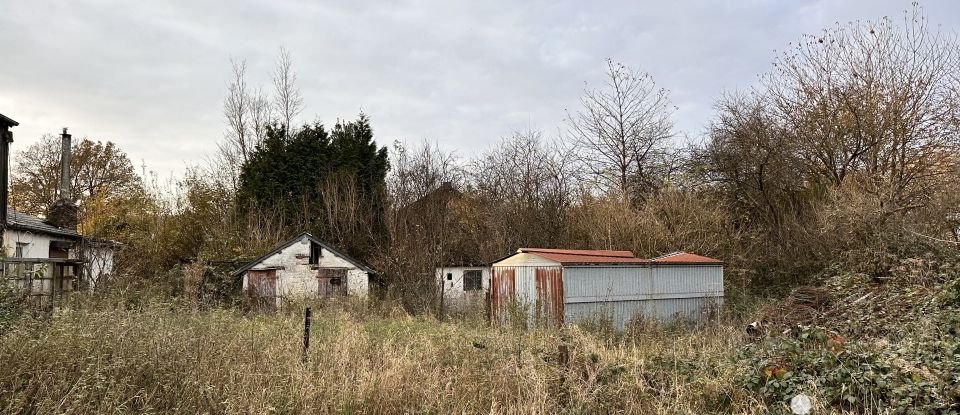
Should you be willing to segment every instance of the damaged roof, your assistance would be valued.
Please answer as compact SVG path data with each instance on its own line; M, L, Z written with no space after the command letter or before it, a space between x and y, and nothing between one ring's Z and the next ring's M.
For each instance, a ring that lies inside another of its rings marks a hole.
M707 257L680 251L678 251L658 257L651 260L651 262L665 264L722 264L723 261Z
M583 250L561 249L531 248L519 248L518 253L531 253L560 263L564 265L610 264L637 264L645 262L643 259L637 258L629 251L603 250Z
M82 237L76 230L72 229L58 227L51 224L38 217L19 212L9 207L7 209L7 228L25 231L36 232L76 239Z
M722 265L723 261L703 256L685 252L675 252L651 259L636 258L632 252L620 250L591 250L536 248L520 248L516 253L524 253L533 254L564 265L593 265L616 264L652 264L675 265ZM499 262L512 256L512 255L494 261L494 263Z
M363 263L343 253L323 242L307 232L303 232L295 237L279 245L270 251L248 263L242 267L234 271L232 275L238 275L249 270L261 262L306 237L311 241L319 245L324 249L330 252L360 269L371 274L376 274L374 270Z

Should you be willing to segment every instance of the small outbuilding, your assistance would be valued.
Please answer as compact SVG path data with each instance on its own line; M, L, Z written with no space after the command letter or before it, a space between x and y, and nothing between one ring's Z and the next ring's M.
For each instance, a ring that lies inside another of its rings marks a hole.
M490 265L460 264L435 268L435 275L445 300L448 300L451 305L458 305L484 301L490 286Z
M243 290L258 299L264 304L279 307L285 300L309 298L350 296L364 298L368 296L370 287L370 279L374 271L359 261L339 251L308 233L302 233L235 271L232 275L241 278Z
M700 321L709 313L721 307L723 302L723 261L683 252L677 252L652 259L638 259L629 251L521 248L516 253L493 263L490 284L490 304L491 320L496 323L508 321L515 310L524 309L531 323L558 326L588 318L608 318L616 328L622 329L634 318L656 320L669 323L679 318L689 321Z

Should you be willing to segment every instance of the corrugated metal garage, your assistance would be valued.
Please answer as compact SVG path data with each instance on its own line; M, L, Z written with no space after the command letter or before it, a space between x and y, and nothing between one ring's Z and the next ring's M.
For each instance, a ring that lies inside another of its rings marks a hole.
M672 323L677 317L692 321L698 321L723 304L723 263L718 260L688 253L679 252L648 260L637 258L627 251L542 249L536 248L521 248L517 253L494 263L492 267L490 298L491 319L495 322L505 322L520 309L525 310L530 323L557 326L587 318L606 318L621 330L632 319L639 317Z

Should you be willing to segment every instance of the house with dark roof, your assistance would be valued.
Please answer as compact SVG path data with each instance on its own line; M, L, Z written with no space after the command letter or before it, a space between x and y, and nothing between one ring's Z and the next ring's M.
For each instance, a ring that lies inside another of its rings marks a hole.
M54 271L66 276L81 278L92 288L112 275L113 271L115 241L86 237L71 228L60 227L38 217L19 212L11 208L7 208L7 223L3 237L3 245L5 249L5 257L8 262L32 263L39 264L54 261Z
M723 302L723 261L685 252L677 252L651 259L636 258L630 251L521 248L515 253L492 263L490 282L490 309L492 322L507 322L518 308L527 310L530 324L559 325L597 318L607 320L621 330L634 320L656 320L669 323L678 320L698 322L714 314Z
M57 199L49 208L44 218L19 212L7 206L8 198L10 143L14 142L10 129L19 124L0 113L0 198L0 204L4 204L4 209L0 209L0 233L3 244L2 273L4 278L28 290L30 294L38 297L51 298L76 289L81 281L92 288L112 274L114 242L86 237L77 232L78 208L72 196L70 179L71 136L64 127L61 137L61 165Z
M376 272L363 263L343 253L332 246L321 241L309 233L302 233L278 246L233 272L234 276L241 279L243 290L265 305L279 307L286 301L295 299L350 296L363 298L369 295L371 276Z

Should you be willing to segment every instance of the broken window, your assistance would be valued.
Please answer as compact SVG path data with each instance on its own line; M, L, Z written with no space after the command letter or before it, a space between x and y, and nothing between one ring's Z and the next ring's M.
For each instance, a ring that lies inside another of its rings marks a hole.
M29 244L27 243L17 242L16 244L14 257L19 258L23 258Z
M482 290L482 270L468 270L463 272L463 279L464 291L475 291Z
M314 265L319 264L319 260L322 254L322 246L314 242L310 242L310 253L309 264Z

